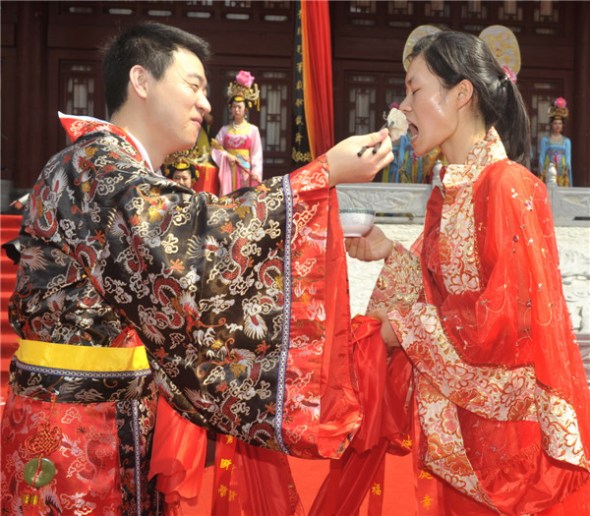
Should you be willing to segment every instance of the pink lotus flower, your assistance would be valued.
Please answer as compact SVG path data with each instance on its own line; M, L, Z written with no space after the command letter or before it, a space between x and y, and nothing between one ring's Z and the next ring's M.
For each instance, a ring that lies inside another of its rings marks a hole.
M246 87L249 88L251 87L255 79L255 77L251 75L248 71L241 70L237 75L236 78L236 82L241 85Z
M562 108L562 109L567 107L567 103L565 99L563 97L559 97L555 99L554 104L557 108Z

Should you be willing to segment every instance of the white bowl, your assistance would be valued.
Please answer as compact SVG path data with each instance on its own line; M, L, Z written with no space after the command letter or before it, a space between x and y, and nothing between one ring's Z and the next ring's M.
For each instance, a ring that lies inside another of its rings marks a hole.
M360 208L342 208L340 211L340 218L343 231L345 237L359 237L368 233L374 225L375 213L373 210Z

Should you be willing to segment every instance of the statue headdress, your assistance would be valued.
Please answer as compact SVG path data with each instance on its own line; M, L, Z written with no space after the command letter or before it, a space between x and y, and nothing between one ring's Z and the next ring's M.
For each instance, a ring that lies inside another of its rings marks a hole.
M172 179L175 172L188 170L190 173L193 180L198 180L199 176L197 165L203 163L203 157L196 144L191 149L180 151L170 154L166 157L162 166L162 171L165 177ZM207 158L205 155L205 162Z
M229 83L227 90L227 98L229 106L234 101L245 102L246 105L250 110L254 105L259 111L260 107L260 93L258 87L254 82L255 78L250 72L242 70L236 75L234 80Z
M552 121L556 119L564 121L568 118L569 112L565 98L559 97L554 99L550 106L548 110L549 119Z

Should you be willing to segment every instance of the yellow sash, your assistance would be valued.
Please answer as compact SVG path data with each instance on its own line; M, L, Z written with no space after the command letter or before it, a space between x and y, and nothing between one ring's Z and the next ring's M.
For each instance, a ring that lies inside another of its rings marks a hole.
M150 368L146 351L144 346L124 348L97 347L51 343L19 339L19 347L15 353L16 358L23 363L31 365L50 368L80 371L115 372L144 370Z

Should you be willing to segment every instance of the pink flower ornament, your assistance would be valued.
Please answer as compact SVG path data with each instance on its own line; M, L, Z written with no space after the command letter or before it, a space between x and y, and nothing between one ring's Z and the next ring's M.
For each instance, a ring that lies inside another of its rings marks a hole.
M508 65L503 65L502 68L506 77L514 84L516 84L517 80L517 76L516 75L511 69Z
M251 87L255 79L255 77L251 75L248 71L241 70L237 75L236 78L236 82L241 85L246 87L249 88Z
M562 109L567 107L567 103L565 99L563 97L559 97L555 99L554 104L557 108L562 108Z

